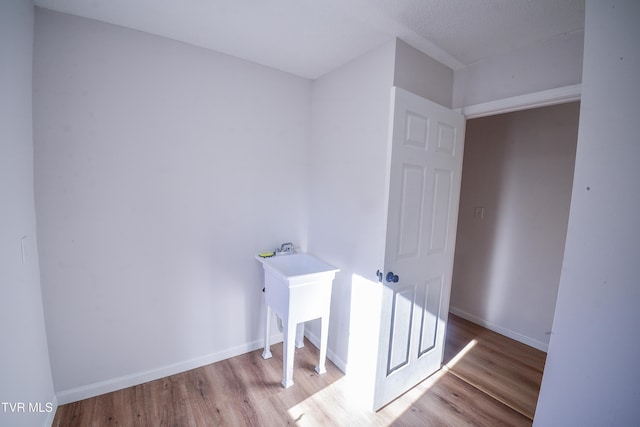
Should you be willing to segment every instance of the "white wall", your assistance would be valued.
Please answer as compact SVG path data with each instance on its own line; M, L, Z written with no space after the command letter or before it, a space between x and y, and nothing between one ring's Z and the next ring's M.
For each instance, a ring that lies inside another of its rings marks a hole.
M404 42L398 39L396 45L396 49L394 73L394 85L431 100L451 109L454 74L453 70Z
M261 268L252 255L286 241L306 245L308 177L307 168L311 94L311 81L213 52L147 34L38 8L36 12L34 91L36 202L45 311L55 388L62 403L152 379L261 347L263 301Z
M27 0L0 1L0 200L0 323L3 327L0 354L0 403L0 425L23 426L45 425L51 423L55 409L55 400L46 337L38 263L33 174L32 93L32 69L34 12L32 3ZM29 412L29 404L36 406L44 412ZM23 263L22 242L23 237L25 241L26 258ZM20 411L18 403L25 405Z
M534 425L539 426L623 426L640 425L640 368L640 342L637 337L640 320L640 262L640 227L637 222L640 209L640 144L638 139L640 54L638 43L640 39L640 3L635 0L614 0L607 2L588 0L586 11L585 46L582 100L573 190L565 253L551 340Z
M388 128L395 52L395 42L391 42L354 60L342 67L314 81L312 89L312 138L310 171L311 176L309 220L309 251L341 269L334 281L332 299L329 338L329 357L344 371L348 357L351 291L354 275L375 281L375 271L382 266L384 247L384 227L387 207L384 191L386 183ZM310 322L308 333L319 337L318 322Z
M454 313L546 352L554 313L568 221L578 127L579 103L569 103L467 121L463 173L450 310ZM483 219L474 218L474 207L484 207Z
M455 71L454 75L453 96L452 108L457 108L562 87L581 83L583 42L583 32L576 32L561 36L537 45L515 51L505 55L472 64L465 68Z

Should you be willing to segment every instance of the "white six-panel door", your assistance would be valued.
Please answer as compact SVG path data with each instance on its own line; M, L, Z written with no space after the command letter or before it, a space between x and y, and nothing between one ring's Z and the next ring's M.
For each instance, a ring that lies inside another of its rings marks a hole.
M399 88L392 88L393 120L389 199L386 240L380 339L374 400L374 409L378 409L397 397L439 369L442 363L453 263L462 167L464 135L464 117L442 106Z

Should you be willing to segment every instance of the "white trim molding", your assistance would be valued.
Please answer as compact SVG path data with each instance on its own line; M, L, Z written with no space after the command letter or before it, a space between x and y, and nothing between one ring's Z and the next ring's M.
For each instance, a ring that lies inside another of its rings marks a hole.
M193 359L149 370L119 377L71 389L61 391L56 394L57 400L56 404L65 404L77 401L137 385L187 371L259 349L264 347L264 340L260 339L249 343ZM273 334L270 340L271 344L282 342L283 338L282 333Z
M456 110L464 115L466 119L476 118L534 108L576 101L581 100L581 83L575 85L567 86L501 99L459 108Z

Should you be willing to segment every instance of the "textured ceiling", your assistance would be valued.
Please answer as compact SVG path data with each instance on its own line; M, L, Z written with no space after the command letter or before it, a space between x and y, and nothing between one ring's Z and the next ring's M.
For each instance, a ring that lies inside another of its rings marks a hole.
M85 17L166 37L235 56L308 78L316 78L396 36L454 69L573 32L582 30L584 23L584 0L34 0L36 5L58 11Z

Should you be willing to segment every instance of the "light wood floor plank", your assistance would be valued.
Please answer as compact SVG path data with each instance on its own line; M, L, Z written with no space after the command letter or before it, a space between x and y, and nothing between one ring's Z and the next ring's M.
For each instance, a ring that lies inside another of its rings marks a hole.
M54 420L53 426L300 426L501 426L531 426L531 420L525 416L534 411L544 359L535 350L451 315L445 350L445 362L449 362L474 338L478 343L450 369L446 367L376 413L355 403L352 394L355 385L327 360L327 373L318 376L314 370L319 351L306 340L304 348L295 350L294 385L287 389L281 388L282 366L282 344L272 346L273 359L263 360L259 350L169 377L59 407Z
M450 363L451 359L466 345L473 340L477 342L466 355L450 368L452 373L531 419L534 415L546 357L545 353L481 327L451 314L449 320L450 325L447 332L447 346L445 352L445 364Z

